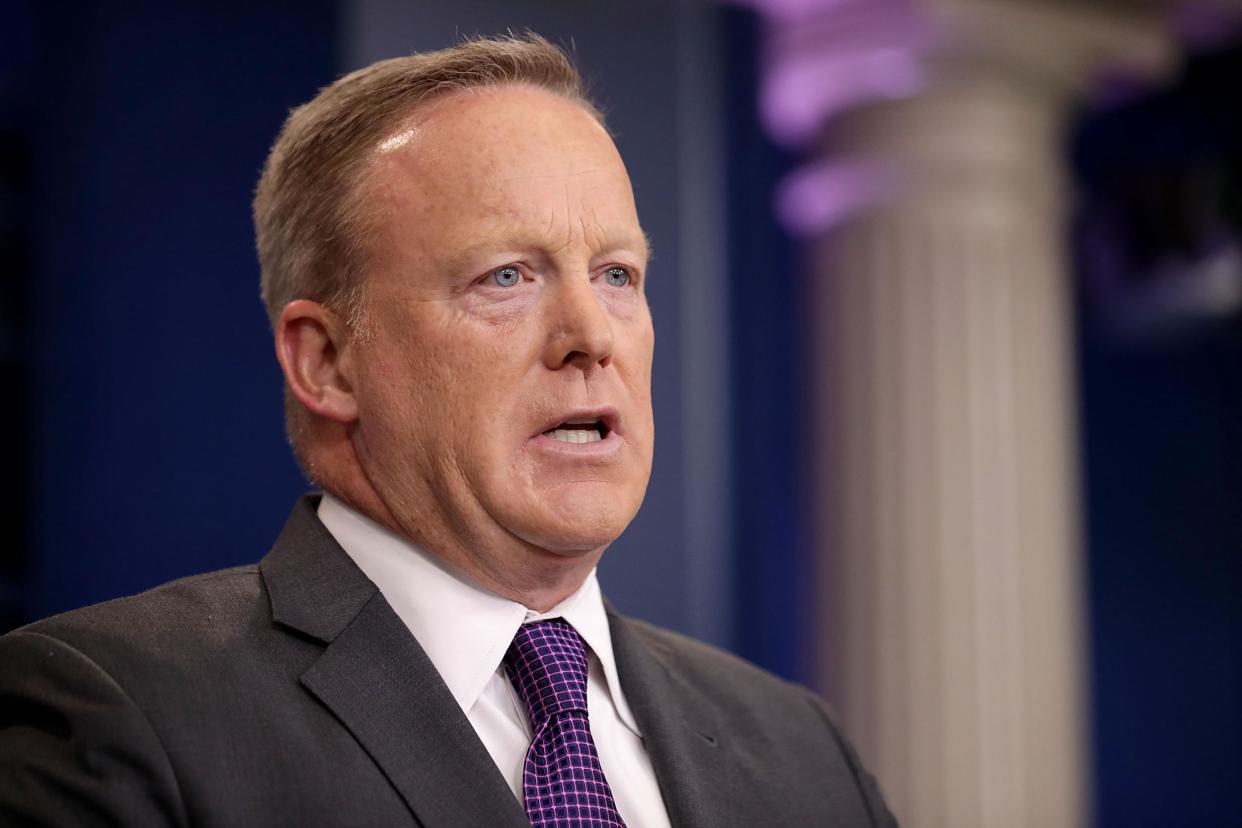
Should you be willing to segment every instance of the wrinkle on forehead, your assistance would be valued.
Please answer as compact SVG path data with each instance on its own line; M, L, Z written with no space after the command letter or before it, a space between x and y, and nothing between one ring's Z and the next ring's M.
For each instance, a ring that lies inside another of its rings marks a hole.
M650 252L637 218L632 189L622 158L604 129L574 105L534 89L528 106L526 90L498 91L494 107L478 108L479 96L451 96L405 120L377 145L366 176L370 208L385 216L382 247L396 257L461 260L466 249L513 247L551 252L578 248L596 255L610 249L639 259ZM477 107L464 116L462 107Z
M563 212L550 205L546 222L541 222L538 247L555 254L579 245L593 252L617 249L625 249L637 256L645 258L648 248L646 237L641 228L635 225L636 235L625 228L609 228L607 221L600 218L598 206L591 203L567 183L564 188ZM503 211L502 216L513 221L512 228L519 231L523 224L523 212L520 207Z

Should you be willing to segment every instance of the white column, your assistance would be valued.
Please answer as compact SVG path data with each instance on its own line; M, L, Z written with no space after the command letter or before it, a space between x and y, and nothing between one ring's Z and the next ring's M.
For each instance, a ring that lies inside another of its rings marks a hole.
M1075 88L1100 62L1135 57L1152 69L1168 61L1168 46L1156 26L1109 18L1065 4L946 1L926 4L941 44L928 61L927 87L915 97L856 108L832 124L824 155L893 171L903 186L900 196L831 230L815 247L818 513L822 681L884 787L899 818L906 826L1074 826L1090 822L1078 485L1075 442L1070 279L1066 264L1066 176L1062 140Z

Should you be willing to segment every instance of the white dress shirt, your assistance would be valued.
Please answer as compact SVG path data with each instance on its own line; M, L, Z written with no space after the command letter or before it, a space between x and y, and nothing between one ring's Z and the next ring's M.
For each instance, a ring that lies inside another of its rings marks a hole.
M625 700L617 674L608 621L594 569L576 592L547 612L538 613L472 583L423 550L325 493L317 510L322 523L364 573L375 584L427 654L520 802L525 756L533 736L527 712L504 671L501 661L521 623L561 616L574 627L587 643L589 660L587 690L590 725L602 767L623 820L632 828L664 828L671 825L638 726Z

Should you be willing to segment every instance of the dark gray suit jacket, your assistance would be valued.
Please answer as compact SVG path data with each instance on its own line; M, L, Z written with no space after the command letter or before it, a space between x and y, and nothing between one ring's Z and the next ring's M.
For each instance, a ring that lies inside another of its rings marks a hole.
M270 553L259 564L181 580L142 594L50 618L0 638L0 825L395 826L528 826L522 809L426 655L381 595L317 521L314 497L301 500ZM621 682L644 738L674 826L857 826L893 824L879 793L822 703L812 694L705 645L608 611Z

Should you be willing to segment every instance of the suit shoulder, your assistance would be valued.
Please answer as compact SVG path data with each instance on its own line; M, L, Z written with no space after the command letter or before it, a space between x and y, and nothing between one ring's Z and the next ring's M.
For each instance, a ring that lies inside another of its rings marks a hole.
M818 698L808 689L784 679L730 652L682 634L639 620L626 617L623 622L628 624L648 646L661 655L670 665L675 667L679 676L712 695L725 688L732 695L744 694L757 696L763 699L805 700Z
M62 641L87 654L104 653L120 649L140 652L153 649L164 650L192 641L199 647L234 634L239 627L268 612L262 579L255 564L191 576L166 583L139 594L119 598L73 610L26 625L10 634L35 633Z
M896 826L873 777L864 767L856 751L844 733L833 710L821 697L803 686L785 680L728 652L669 630L629 618L618 619L630 633L638 637L676 680L690 686L694 700L708 702L717 709L719 721L729 722L730 740L755 759L755 764L764 768L786 767L785 779L814 779L819 791L836 790L840 809L859 806L857 824ZM818 824L821 820L804 817L787 819L787 824ZM857 800L843 792L850 788L857 793Z

